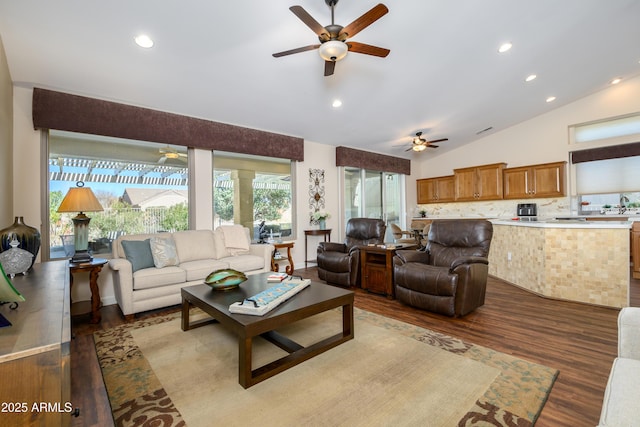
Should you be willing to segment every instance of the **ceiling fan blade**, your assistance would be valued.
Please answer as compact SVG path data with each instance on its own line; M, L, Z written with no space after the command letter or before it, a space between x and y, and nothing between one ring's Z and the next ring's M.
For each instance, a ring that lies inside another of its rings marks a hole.
M435 145L427 144L427 147L430 148L437 148L440 146Z
M346 38L351 38L364 29L386 14L389 10L386 6L380 3L361 16L345 27L340 31L340 35L346 34Z
M329 76L333 75L335 67L335 61L325 61L324 77L325 76Z
M347 44L349 47L348 51L352 52L370 55L381 57L386 57L390 53L390 49L383 48L362 43L349 41Z
M298 48L280 52L276 53L272 55L277 58L280 57L307 51L317 49L319 48L320 44L316 44L314 45L310 45Z
M427 141L428 144L433 143L442 142L444 141L448 141L448 138L444 138L435 140Z
M311 16L305 9L298 5L295 5L288 8L302 21L315 33L320 37L323 33L327 33L326 29Z

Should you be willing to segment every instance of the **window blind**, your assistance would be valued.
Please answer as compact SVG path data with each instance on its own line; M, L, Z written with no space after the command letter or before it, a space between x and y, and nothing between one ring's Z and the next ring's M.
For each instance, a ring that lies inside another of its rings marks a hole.
M633 192L640 191L640 156L628 157L584 162L576 164L576 187L577 193L582 195Z

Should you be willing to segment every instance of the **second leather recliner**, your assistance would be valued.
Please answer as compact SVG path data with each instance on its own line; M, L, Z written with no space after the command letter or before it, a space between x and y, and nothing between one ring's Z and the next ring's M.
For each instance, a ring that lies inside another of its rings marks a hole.
M320 242L317 251L318 277L328 283L347 287L358 286L360 281L360 254L357 246L372 244L383 244L386 227L384 221L378 219L362 218L352 218L347 221L345 243L325 242Z

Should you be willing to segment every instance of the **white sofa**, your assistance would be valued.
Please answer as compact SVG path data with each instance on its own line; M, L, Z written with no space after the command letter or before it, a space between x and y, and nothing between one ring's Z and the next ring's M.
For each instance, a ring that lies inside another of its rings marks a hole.
M125 235L119 236L113 244L112 257L108 264L113 272L113 281L116 300L127 321L133 319L135 313L171 306L181 303L181 287L203 283L207 275L218 269L231 268L249 274L253 274L269 271L274 247L268 244L251 244L248 228L238 226L222 226L214 230L193 230L168 233ZM147 251L151 251L151 262Z
M618 356L614 361L606 388L604 397L599 426L608 426L623 427L640 425L640 307L625 307L620 312L618 318Z

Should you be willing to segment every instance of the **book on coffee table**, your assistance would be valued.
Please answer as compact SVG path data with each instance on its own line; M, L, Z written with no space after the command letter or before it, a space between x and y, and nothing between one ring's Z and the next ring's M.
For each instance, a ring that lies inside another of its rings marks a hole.
M311 281L308 279L290 278L251 297L245 299L241 302L232 303L228 308L231 313L262 316L275 308L282 303L309 286Z
M276 283L281 282L288 277L288 274L284 272L272 272L267 278L268 283L269 282L274 282Z

